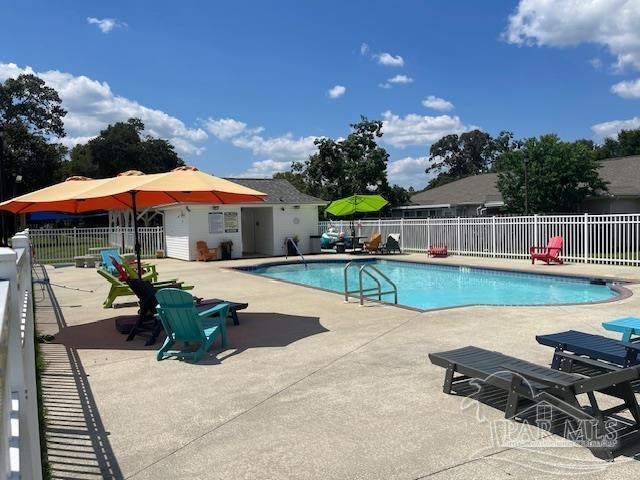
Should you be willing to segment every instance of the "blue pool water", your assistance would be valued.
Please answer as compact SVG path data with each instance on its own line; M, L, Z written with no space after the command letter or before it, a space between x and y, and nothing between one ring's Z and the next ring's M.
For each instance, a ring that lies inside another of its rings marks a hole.
M384 260L367 261L374 265L398 286L398 304L426 310L431 309L475 304L496 305L536 305L581 303L603 301L619 295L607 285L592 285L588 279L491 270ZM251 273L343 293L343 271L345 262L310 262L307 269L301 264L284 264L248 268ZM357 288L359 267L351 267L349 277L350 291ZM374 287L373 282L365 277L364 287ZM390 295L383 299L392 302L394 297Z

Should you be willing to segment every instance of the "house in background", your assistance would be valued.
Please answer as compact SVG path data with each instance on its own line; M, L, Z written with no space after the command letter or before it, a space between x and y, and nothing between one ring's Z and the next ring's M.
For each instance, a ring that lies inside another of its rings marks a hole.
M210 248L218 247L222 241L233 241L232 258L239 258L246 256L276 256L285 254L284 242L287 237L298 237L298 245L302 253L309 253L311 249L310 236L318 234L318 207L329 203L324 200L301 193L287 181L282 179L260 179L226 178L231 181L267 194L265 202L227 205L171 205L163 207L166 253L167 257L185 260L196 260L196 241L205 241Z
M464 178L441 186L420 192L412 196L409 205L397 207L392 211L395 216L406 218L450 217L468 217L500 214L504 205L502 196L496 186L497 173L488 173ZM640 213L640 155L602 160L599 172L601 178L607 183L608 191L599 196L587 198L581 207L581 213L603 214L612 213Z
M468 217L482 215L491 215L499 213L504 204L501 195L496 186L497 174L489 173L464 178L444 185L423 191L411 196L410 205L397 207L393 211L394 215L406 218L449 217Z

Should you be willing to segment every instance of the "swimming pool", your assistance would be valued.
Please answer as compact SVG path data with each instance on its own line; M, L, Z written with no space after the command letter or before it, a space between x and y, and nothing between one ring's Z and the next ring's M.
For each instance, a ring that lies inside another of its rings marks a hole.
M350 291L356 289L358 284L358 271L360 266L370 262L398 286L398 304L422 310L480 304L489 305L542 305L587 303L611 300L620 294L609 284L592 284L590 279L553 275L535 274L496 270L376 259L357 262L358 266L350 268L348 278ZM239 269L263 276L340 293L344 291L343 269L347 262L340 261L309 262L307 268L301 263L264 265L255 267L243 267ZM375 284L368 278L363 279L364 288L371 288ZM392 303L394 297L390 295L382 299Z

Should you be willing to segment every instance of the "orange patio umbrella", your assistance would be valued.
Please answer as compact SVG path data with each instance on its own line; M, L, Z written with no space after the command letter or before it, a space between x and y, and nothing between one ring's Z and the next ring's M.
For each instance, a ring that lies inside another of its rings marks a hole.
M266 194L215 176L204 173L193 167L180 167L170 172L146 175L137 171L129 171L112 178L94 180L83 177L71 177L64 182L33 192L0 203L0 209L17 214L44 211L54 211L72 213L129 208L133 209L134 222L135 250L140 267L140 249L137 222L137 209L176 203L191 203L220 204L258 202L263 201Z

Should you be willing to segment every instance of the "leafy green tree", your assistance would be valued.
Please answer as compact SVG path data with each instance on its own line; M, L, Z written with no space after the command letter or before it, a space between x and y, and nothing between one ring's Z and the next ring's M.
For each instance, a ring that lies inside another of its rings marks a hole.
M598 159L602 159L635 155L640 155L640 129L634 129L632 130L622 130L618 133L617 138L607 137L601 146L596 147L596 155Z
M57 92L52 88L47 86L43 80L31 74L24 74L0 84L0 129L3 133L4 147L2 154L1 179L1 188L4 200L15 193L23 193L45 187L61 179L61 165L66 151L62 145L50 142L65 135L63 119L67 112L61 107L61 100ZM19 185L15 181L21 177ZM16 192L17 187L23 191Z
M598 170L599 166L593 151L585 141L563 142L555 133L524 140L519 148L508 151L500 157L501 169L498 175L497 186L503 197L507 211L520 214L525 212L525 190L528 206L528 213L565 213L577 211L585 198L606 190L606 184L599 176ZM525 186L525 161L527 182Z
M276 178L285 178L300 190L308 194L329 200L346 197L355 194L377 193L385 197L393 205L409 201L406 190L397 185L389 186L386 169L389 156L386 150L378 145L377 141L382 135L382 122L361 117L360 122L351 125L352 132L343 140L336 140L329 138L321 138L314 141L319 150L304 162L293 162L291 172L276 173Z
M21 194L48 186L62 179L62 162L67 150L60 144L54 143L56 139L65 136L63 121L66 112L61 106L61 100L57 92L52 88L47 86L43 80L32 74L25 74L13 79L7 79L0 87L0 201ZM0 213L0 243L6 244L6 239L15 232L15 224L5 213Z
M77 145L70 151L70 159L65 166L66 175L82 175L94 178L103 178L113 176L127 170L139 170L145 173L158 173L168 171L185 164L176 153L173 146L166 140L143 135L144 125L140 119L131 118L126 122L117 122L102 130L98 136L83 145Z
M469 176L492 171L497 167L497 161L502 154L514 148L513 134L509 132L501 132L497 138L493 138L490 134L476 129L459 135L455 134L446 135L432 145L430 149L429 159L432 162L425 171L427 174L435 172L437 174L429 183L427 188L433 188Z

